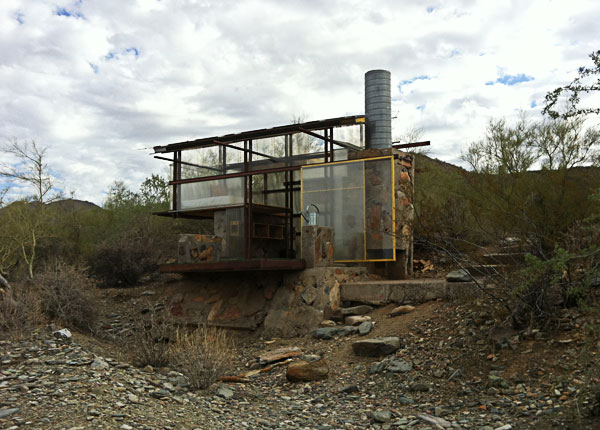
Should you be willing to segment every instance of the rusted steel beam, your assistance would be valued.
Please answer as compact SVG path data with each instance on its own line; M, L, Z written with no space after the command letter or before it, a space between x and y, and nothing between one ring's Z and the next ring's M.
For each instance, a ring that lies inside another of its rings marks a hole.
M234 271L238 272L249 271L264 271L287 270L293 271L298 270L305 270L306 264L303 259L249 259L245 260L239 260L212 262L207 262L192 264L169 264L160 266L160 272L165 273L183 273L206 272L229 272Z
M361 151L363 148L350 143L329 138L330 137L320 135L309 130L299 127L299 131L309 135L323 140L327 143L328 142L334 143L347 149L351 149L357 151Z
M246 152L247 151L251 153L252 154L261 156L266 158L274 162L279 162L283 161L279 158L263 153L249 149L241 148L222 142L215 140L213 140L214 143L225 147L242 151Z
M172 159L164 157L158 156L154 156L155 159L158 159L168 161L175 163L179 163L179 164L191 166L220 172L222 171L222 169L206 166L196 164L188 162L182 161L176 161Z
M264 169L245 172L238 172L229 174L221 175L217 175L202 177L183 179L176 181L170 181L168 185L191 183L217 180L240 177L248 176L281 172L296 170L300 170L301 166L292 166L288 167L284 167L271 169Z
M391 142L393 143L392 147L396 149L410 148L415 147L429 146L432 143L429 141L421 141L423 142L418 142L403 144L396 144L399 142Z
M254 130L245 132L205 138L197 139L189 141L174 143L164 146L155 146L153 150L157 153L163 153L214 145L215 140L226 143L242 142L247 139L257 139L282 136L286 134L298 132L300 127L309 130L317 130L329 127L348 126L358 124L364 124L365 119L364 115L358 115L356 116L351 116L327 119L325 120L311 121L299 124L293 124L265 129Z

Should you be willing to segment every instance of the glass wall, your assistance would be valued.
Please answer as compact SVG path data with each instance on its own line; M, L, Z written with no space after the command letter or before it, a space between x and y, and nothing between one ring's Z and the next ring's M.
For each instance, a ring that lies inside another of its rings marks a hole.
M393 167L393 157L342 162L318 166L302 167L302 211L316 212L318 208L317 224L334 228L335 234L335 261L390 261L395 259Z

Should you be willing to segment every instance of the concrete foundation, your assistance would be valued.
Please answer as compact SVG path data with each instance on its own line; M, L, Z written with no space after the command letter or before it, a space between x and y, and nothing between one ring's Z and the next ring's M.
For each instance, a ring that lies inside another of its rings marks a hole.
M415 279L417 280L363 281L345 283L341 288L341 300L347 302L355 302L376 305L384 305L389 303L406 304L417 304L438 299L462 299L478 295L480 291L474 282L448 282L444 279Z

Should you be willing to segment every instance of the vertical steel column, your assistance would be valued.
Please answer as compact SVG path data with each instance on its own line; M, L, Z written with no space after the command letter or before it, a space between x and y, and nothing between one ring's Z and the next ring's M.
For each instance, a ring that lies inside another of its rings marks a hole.
M324 162L328 162L329 160L329 150L328 133L328 129L324 129L323 131L324 137Z
M288 211L285 215L285 223L286 253L286 257L290 258L292 253L293 247L293 198L291 195L291 191L293 186L291 183L293 179L293 173L287 170L284 174L285 198L285 206ZM292 135L285 135L285 139L284 156L286 160L286 167L290 167L289 156L291 148Z
M248 176L244 176L244 243L244 258L249 260L250 256L250 243L250 225L249 204L248 197L249 199L248 187L248 183L251 182L251 178ZM248 140L244 140L244 172L249 172Z
M173 179L176 181L181 179L181 151L175 151L174 154ZM176 184L178 185L173 185L173 195L172 210L177 211L180 207L180 190L181 184Z
M334 151L333 144L334 146L333 139L334 139L333 134L333 127L330 127L329 132L329 138L331 139L330 144L330 161L333 162L334 160Z

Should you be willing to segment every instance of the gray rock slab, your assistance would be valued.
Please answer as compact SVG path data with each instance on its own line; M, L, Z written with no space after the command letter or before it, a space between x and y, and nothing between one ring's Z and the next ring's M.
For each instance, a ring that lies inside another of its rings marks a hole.
M468 282L472 280L472 277L468 270L464 269L459 269L449 272L446 276L446 280L449 282Z
M365 321L358 326L358 333L361 337L362 336L366 335L371 332L374 326L373 322L371 321Z
M356 306L347 308L342 308L339 310L341 314L341 315L345 316L362 315L366 314L372 311L373 307L366 305L358 305L360 306Z
M20 408L7 408L3 409L0 409L0 419L3 418L7 417L17 412L19 412Z
M355 341L352 345L353 352L359 356L366 356L375 357L388 355L394 352L400 348L400 337L385 337L383 338L378 338Z

